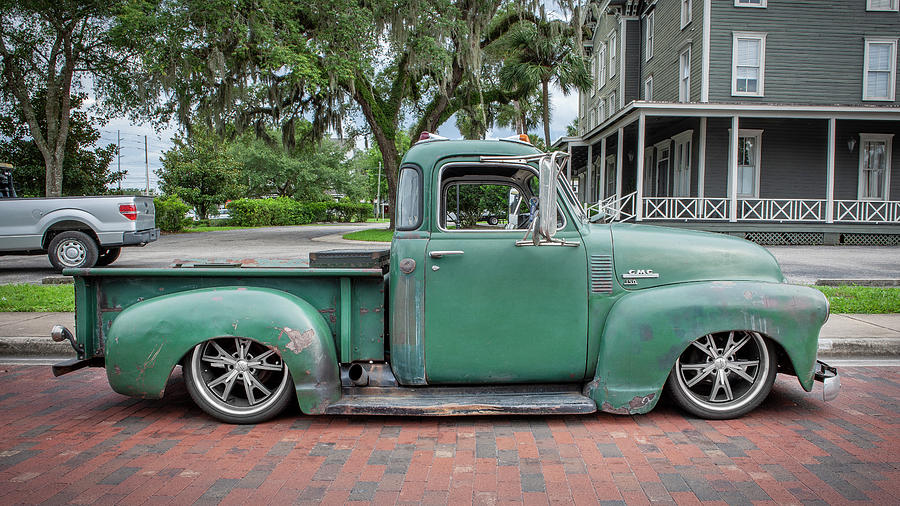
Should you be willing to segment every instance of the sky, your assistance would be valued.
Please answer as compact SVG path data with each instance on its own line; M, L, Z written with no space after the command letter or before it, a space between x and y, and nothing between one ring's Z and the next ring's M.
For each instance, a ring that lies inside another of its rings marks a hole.
M98 144L102 146L117 143L117 133L120 138L120 162L122 170L128 171L122 183L122 188L144 188L147 180L145 165L144 137L147 137L147 159L149 163L151 189L157 188L158 177L154 172L161 167L160 159L163 153L174 146L173 138L178 130L176 125L172 124L158 133L150 124L134 124L126 118L113 118L106 125L99 127L101 138ZM555 85L551 90L551 106L553 113L551 120L551 142L566 134L566 128L578 114L578 101L577 92L565 97ZM455 124L455 118L451 118L440 127L436 133L452 139L462 138ZM497 128L487 133L487 138L499 138L514 135L514 131L503 128ZM535 134L542 136L542 126L539 126ZM117 168L117 161L113 160L112 167Z

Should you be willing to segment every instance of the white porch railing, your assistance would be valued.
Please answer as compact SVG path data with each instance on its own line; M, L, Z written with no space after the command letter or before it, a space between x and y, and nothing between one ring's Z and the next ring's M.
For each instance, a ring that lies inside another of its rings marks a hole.
M701 198L679 197L646 197L644 201L644 220L701 220L708 221L713 220L720 221L729 219L728 198Z
M835 203L834 221L839 222L851 222L874 223L882 222L887 223L900 223L900 201L870 201L838 200Z
M826 199L737 199L735 219L739 222L814 222L825 223L828 219L827 213L828 203ZM728 221L730 217L730 200L723 197L704 198L690 197L647 197L642 200L643 220L700 221ZM836 200L833 204L833 222L850 223L900 223L900 201L880 201ZM613 221L631 221L635 219L636 194L630 193L618 198L613 196L586 207L589 217L602 211Z

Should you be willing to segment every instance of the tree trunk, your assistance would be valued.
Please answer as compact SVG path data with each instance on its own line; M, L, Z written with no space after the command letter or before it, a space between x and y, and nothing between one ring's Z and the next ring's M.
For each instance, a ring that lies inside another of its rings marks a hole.
M373 132L376 142L382 155L383 165L383 170L388 186L388 192L387 199L389 206L389 228L393 230L395 228L397 179L399 175L399 154L396 149L395 140L387 135L379 129L373 127Z
M513 100L513 105L515 113L516 133L519 134L527 133L524 128L524 116L521 104L519 100Z
M543 115L544 133L546 148L549 152L551 148L550 138L549 111L549 81L545 80L542 83L542 103Z
M60 197L61 195L63 174L62 173L62 160L54 156L45 156L45 196L50 197Z

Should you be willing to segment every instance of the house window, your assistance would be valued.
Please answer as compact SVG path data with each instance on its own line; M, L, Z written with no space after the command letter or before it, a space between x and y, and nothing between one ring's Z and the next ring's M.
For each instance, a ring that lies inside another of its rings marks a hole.
M609 114L611 115L616 111L618 110L618 104L616 100L616 91L613 91L609 96L609 107L608 105Z
M737 186L737 194L739 197L752 198L759 198L760 159L761 149L761 140L762 130L752 130L740 129L738 139L738 163Z
M589 121L588 126L589 129L593 129L597 124L597 117L596 115L597 111L593 109L591 109L590 113L590 117Z
M673 137L674 145L673 184L673 196L678 197L686 197L690 196L692 136L693 132L691 129Z
M609 37L608 45L609 51L609 69L608 74L610 79L616 75L617 59L617 40L616 33L612 32Z
M732 81L732 95L755 96L763 96L764 90L765 50L766 34L735 32L733 36Z
M859 188L858 195L860 200L888 200L888 186L890 182L890 166L893 134L860 134Z
M863 100L884 101L891 101L895 100L897 49L897 39L867 38L865 42L865 60L863 82Z
M600 100L597 105L599 122L603 123L606 119L605 108L604 100Z
M602 88L606 83L606 46L605 42L600 44L600 49L598 53L598 59L597 63L599 78L599 87Z
M653 101L653 75L647 77L644 84L644 100L649 101Z
M645 148L644 165L644 196L650 197L654 197L658 195L658 178L657 167L653 160L654 150L653 146Z
M669 187L670 183L669 173L670 167L670 155L671 151L670 140L666 140L655 145L656 153L656 158L655 162L657 175L664 174L666 177L666 195L670 195L670 191Z
M605 174L606 178L604 195L608 197L616 194L616 178L617 174L616 165L616 160L615 155L609 155L606 160L606 167Z
M679 60L679 102L688 102L690 99L690 85L691 49L689 45L680 55Z
M593 84L591 88L591 94L592 98L595 95L598 88L598 82L599 84L598 75L597 55L596 53L592 56L590 65L591 75L593 80Z
M735 0L734 5L737 7L752 7L765 8L767 5L767 0Z
M645 26L646 26L645 41L645 60L648 61L652 58L654 50L655 20L655 11L651 11L647 16Z
M692 0L681 0L681 24L680 26L683 30L692 20Z
M867 11L898 11L898 0L867 0Z

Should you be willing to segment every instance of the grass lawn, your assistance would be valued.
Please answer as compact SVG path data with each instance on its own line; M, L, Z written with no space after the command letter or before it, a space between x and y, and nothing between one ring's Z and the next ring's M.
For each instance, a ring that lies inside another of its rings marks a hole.
M55 285L8 284L10 285L0 285L0 312L69 312L74 311L74 284Z
M389 229L368 229L349 233L342 236L343 239L364 241L387 242L391 242L393 231Z
M824 293L831 303L831 310L832 314L847 313L862 313L866 314L877 313L900 313L900 287L887 288L855 286L843 285L845 286L817 286L813 287Z
M55 312L74 311L74 285L49 285L11 284L9 285L0 285L0 312L39 312L50 311ZM830 299L832 314L851 313L869 314L874 313L900 313L900 288L889 288L850 286L821 287L815 286ZM346 235L367 234L371 237L382 237L377 239L356 239L360 240L389 240L385 230L366 230Z

